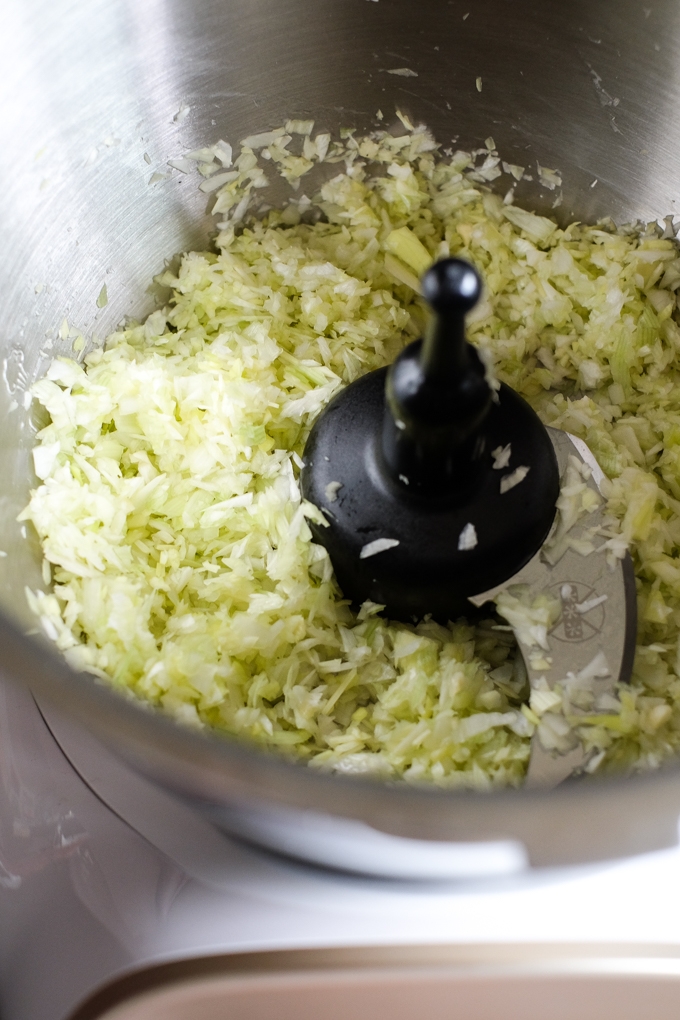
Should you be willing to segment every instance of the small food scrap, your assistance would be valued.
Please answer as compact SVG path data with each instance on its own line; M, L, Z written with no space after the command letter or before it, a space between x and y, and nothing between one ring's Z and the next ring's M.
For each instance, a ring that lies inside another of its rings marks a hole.
M495 599L497 611L513 628L521 644L531 650L549 651L548 632L559 618L561 611L561 601L546 591L532 598L527 590L522 586L513 586L499 593Z
M413 132L415 129L414 125L408 115L398 108L397 107L396 113L398 118L408 132Z
M478 544L478 539L475 527L472 523L467 523L459 535L458 544L458 551L468 551L474 549Z
M388 69L386 73L390 74L403 77L418 77L418 73L409 68L404 67L402 68Z
M108 285L104 284L101 289L97 298L96 303L97 307L101 309L105 307L108 303L108 297L107 286Z
M227 171L223 173L218 173L203 182L199 185L199 190L205 193L211 193L219 189L231 181L235 180L238 176L238 171Z
M476 81L476 87L477 91L481 93L482 89L482 78L477 76Z
M557 187L561 187L562 183L562 178L559 172L542 166L537 163L537 169L539 181L542 186L550 190L554 190Z
M399 540L387 538L379 538L369 543L362 548L360 552L360 559L365 559L400 545Z
M583 555L587 555L594 550L595 546L589 538L574 538L573 529L576 523L583 520L601 504L601 498L587 483L592 473L590 467L580 461L576 457L570 456L561 484L560 494L556 504L557 512L554 532L544 545L541 554L546 561L552 564L557 563L569 547ZM600 536L605 539L604 546L608 551L607 555L611 565L618 559L625 555L627 544L625 538L614 529L606 532Z
M338 497L338 491L343 487L343 483L338 481L331 481L325 488L325 495L328 502L335 502Z
M578 613L584 615L603 603L607 600L608 596L605 594L600 596L596 596L590 599L580 603L576 603L575 608Z
M286 135L285 128L278 128L271 131L262 132L248 136L240 141L242 149L249 149L254 152L276 143L279 139Z
M500 494L504 494L521 483L528 474L530 470L529 466L522 465L517 467L513 472L508 475L502 477L500 481Z
M506 468L509 464L511 457L511 444L507 444L504 448L500 446L494 449L491 453L494 462L493 465L493 469L500 470Z
M298 134L302 136L311 136L314 126L314 120L309 120L288 120L285 125L285 132L291 134Z
M418 277L422 276L432 264L433 260L431 254L413 231L405 226L390 232L384 243L386 250L394 255L414 271Z
M175 158L167 161L168 165L182 173L187 174L191 172L196 167L193 161L187 158Z
M502 165L504 172L514 177L518 182L522 179L525 171L525 167L503 161Z
M552 668L552 658L539 651L532 650L529 654L529 663L530 667L533 671L548 670Z
M189 114L191 107L182 101L178 110L174 115L172 119L173 122L179 125L181 125Z

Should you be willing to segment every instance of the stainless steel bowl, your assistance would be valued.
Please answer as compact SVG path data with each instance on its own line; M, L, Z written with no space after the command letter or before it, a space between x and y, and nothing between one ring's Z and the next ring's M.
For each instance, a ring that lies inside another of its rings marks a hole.
M41 587L36 543L15 523L32 483L30 452L36 426L24 395L55 353L71 353L71 340L58 337L63 321L103 338L126 314L142 315L154 306L147 284L174 252L208 245L212 224L194 182L179 173L165 179L166 160L194 147L274 127L289 117L314 117L319 128L371 127L379 107L389 123L397 106L429 124L441 142L474 148L491 134L505 159L529 167L538 162L563 172L562 218L654 219L675 211L680 198L680 8L674 0L616 0L420 0L82 0L5 0L0 125L4 155L0 169L0 268L2 375L0 390L0 548L9 554L0 560L2 676L25 684L85 726L136 768L209 814L218 824L284 852L354 870L415 876L452 874L487 870L520 867L526 855L531 864L569 863L647 850L676 842L680 779L676 766L644 778L575 785L552 793L455 794L324 775L232 740L194 734L70 670L37 633L24 600L24 586ZM517 199L545 211L553 196L525 184ZM105 282L110 302L100 310L96 301ZM417 74L406 78L388 72L405 66Z

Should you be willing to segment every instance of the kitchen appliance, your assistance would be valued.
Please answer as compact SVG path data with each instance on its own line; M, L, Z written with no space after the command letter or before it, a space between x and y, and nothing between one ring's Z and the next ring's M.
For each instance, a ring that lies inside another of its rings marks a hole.
M311 987L329 1017L349 1003L359 1017L358 987L375 1016L388 1007L393 1018L442 987L473 1018L475 1008L531 1018L536 1008L557 1018L577 1003L579 1016L673 1017L680 969L678 818L680 782L675 766L645 778L587 785L548 794L530 791L483 797L394 788L314 773L242 745L192 734L70 671L36 630L22 592L42 585L36 545L15 521L31 484L30 452L36 427L26 390L56 354L71 354L79 331L96 343L126 315L145 315L159 296L145 289L172 253L207 245L213 224L194 181L166 163L191 148L273 126L292 116L315 116L318 126L371 128L379 108L388 122L397 106L428 123L445 145L481 146L490 133L508 162L559 168L564 180L559 217L657 219L677 207L680 11L672 0L539 3L534 0L425 0L264 0L87 0L6 0L0 115L4 145L0 215L1 360L0 535L1 662L0 711L0 1013L8 1020L66 1020L144 1008L208 1017L209 1000L235 1003L251 1017L298 1008ZM533 182L519 188L517 199L547 213L556 196ZM612 864L549 868L637 853L644 856ZM327 871L292 861L297 855L332 865Z
M68 354L81 331L93 345L124 316L146 314L158 298L145 289L171 253L208 245L212 222L193 179L169 166L167 160L220 137L236 139L294 116L315 116L318 126L369 128L380 110L388 122L397 106L428 123L443 144L480 145L492 131L498 150L512 163L557 167L564 179L559 217L656 219L676 207L680 132L674 117L680 83L676 72L680 14L671 0L644 9L631 2L562 5L481 0L470 10L461 0L413 5L407 0L314 0L291 0L255 5L244 0L146 0L143 4L98 0L81 5L9 0L4 11L7 50L0 108L5 150L0 208L4 242L0 255L0 291L3 295L0 471L3 479L0 520L3 675L24 684L112 749L118 758L223 829L288 854L361 872L414 878L468 874L469 843L479 863L496 854L538 865L575 863L670 846L676 842L680 787L675 765L645 777L578 785L547 793L532 789L481 796L394 786L353 778L324 775L242 744L190 732L70 670L36 629L22 592L43 586L35 542L16 521L31 483L30 451L36 426L27 389L56 354ZM556 196L534 182L519 186L516 199L547 212Z

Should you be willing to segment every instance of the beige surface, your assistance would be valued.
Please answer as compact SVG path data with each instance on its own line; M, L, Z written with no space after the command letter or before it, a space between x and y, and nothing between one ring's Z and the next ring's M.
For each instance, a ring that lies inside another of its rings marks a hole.
M673 945L508 943L504 944L396 946L287 950L185 959L132 972L99 991L73 1014L70 1020L441 1020L676 1020L680 1015L680 951Z
M610 973L504 973L461 974L441 972L398 973L349 971L331 974L268 975L233 978L227 976L191 981L148 992L99 1015L104 1020L292 1020L420 1020L425 1017L458 1020L626 1020L676 1020L680 1012L680 974ZM634 972L636 961L625 961Z

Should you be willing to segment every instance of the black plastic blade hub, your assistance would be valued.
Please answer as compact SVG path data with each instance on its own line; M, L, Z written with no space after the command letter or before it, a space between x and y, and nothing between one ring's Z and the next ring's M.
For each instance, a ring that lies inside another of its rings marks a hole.
M367 599L386 606L387 615L408 621L429 614L442 622L472 611L466 598L498 585L518 571L542 545L552 525L559 488L556 458L546 430L532 428L537 418L528 404L509 387L501 386L499 403L492 405L485 422L481 469L461 474L459 487L439 496L418 494L389 476L383 460L380 439L385 406L385 368L366 375L338 394L315 424L306 447L302 483L303 495L322 510L330 526L311 525L315 540L327 548L343 594L358 604ZM524 481L501 494L500 481L520 465L531 468ZM494 470L491 450L511 444L512 462L505 470ZM362 559L362 550L380 538L396 540L398 544ZM461 535L471 523L478 543L472 548L459 548Z
M474 269L462 260L450 259L436 264L423 278L423 290L436 314L424 339L408 346L390 368L378 370L358 379L335 397L314 424L305 449L301 483L303 496L322 510L329 527L312 524L313 537L327 549L343 594L358 604L368 599L385 606L388 615L405 620L420 619L428 614L443 622L470 611L468 598L504 582L529 561L543 543L553 522L559 489L558 465L548 434L530 405L506 385L494 395L478 352L464 340L463 316L479 297L481 282Z

